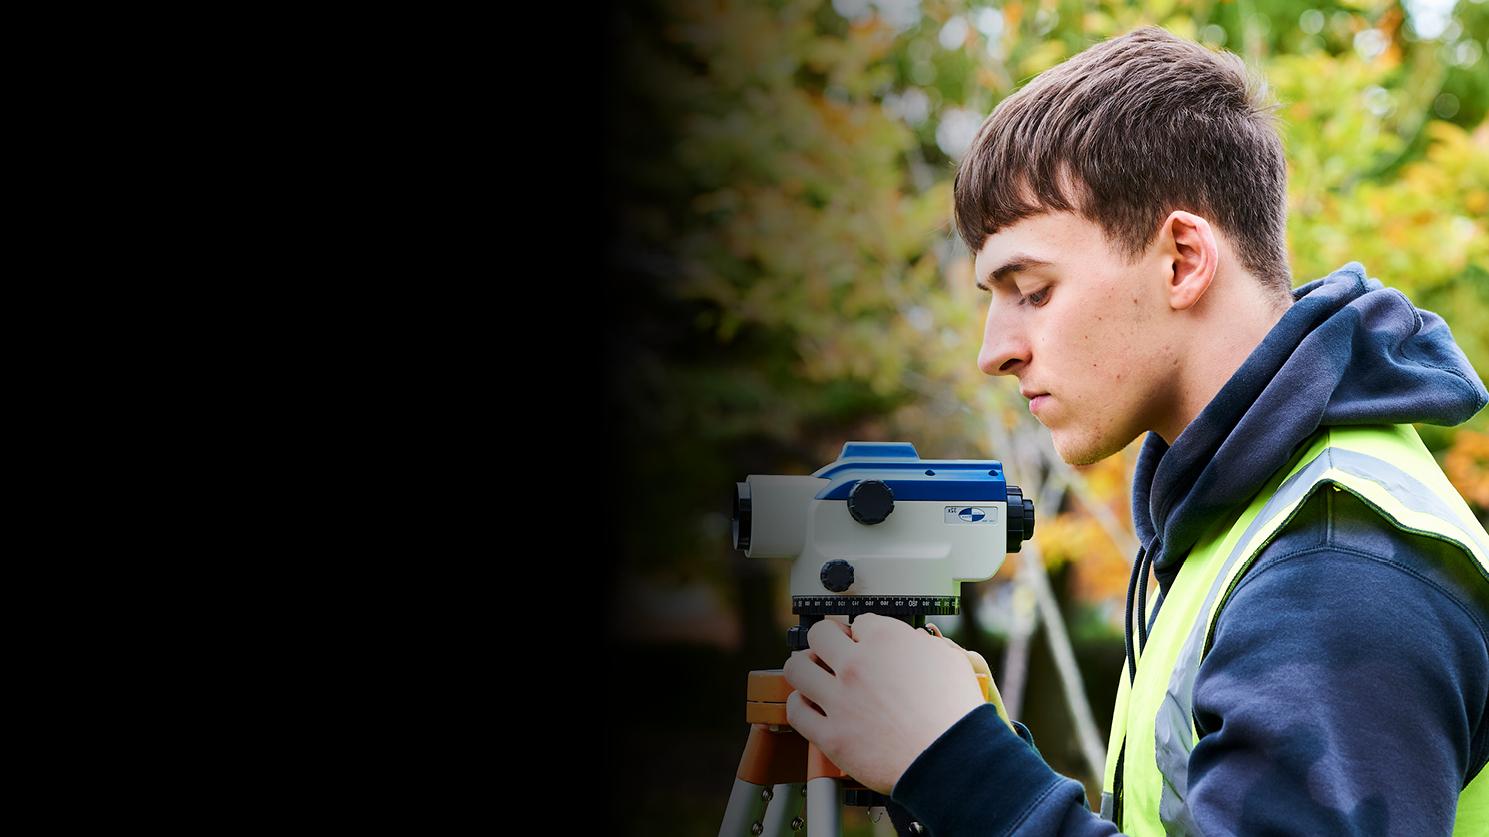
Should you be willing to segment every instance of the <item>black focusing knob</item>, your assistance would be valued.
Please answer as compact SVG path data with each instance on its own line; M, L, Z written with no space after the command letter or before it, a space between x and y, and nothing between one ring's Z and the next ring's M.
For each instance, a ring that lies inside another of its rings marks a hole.
M844 560L835 559L825 563L820 570L819 577L824 587L831 592L840 593L845 591L853 584L855 575L853 566Z
M859 522L868 525L881 523L892 513L894 506L894 493L884 482L877 480L865 480L856 484L850 492L847 502L848 509L853 518Z
M802 615L799 624L789 628L787 636L788 647L793 651L805 650L809 647L808 636L811 627L824 617L820 615Z
M798 625L789 627L787 635L787 645L793 651L804 650L808 648L807 635L808 631L806 627Z

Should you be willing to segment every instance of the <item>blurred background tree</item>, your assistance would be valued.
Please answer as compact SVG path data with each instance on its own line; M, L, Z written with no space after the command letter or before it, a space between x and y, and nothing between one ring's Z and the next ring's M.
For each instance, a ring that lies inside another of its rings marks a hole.
M729 500L734 482L751 473L809 473L836 458L844 440L910 440L924 457L1006 459L1015 482L1061 485L1054 508L1042 508L1034 542L1055 599L1041 612L1019 579L1027 563L1013 559L989 582L964 587L964 614L944 625L963 646L982 651L1014 694L1051 765L1098 788L1057 671L1065 671L1047 631L1065 631L1103 744L1121 655L1123 599L1133 554L1128 489L1138 446L1093 467L1061 470L1011 382L989 380L975 367L985 300L972 287L971 255L951 230L951 181L957 162L988 112L1030 78L1091 45L1147 22L1243 57L1266 77L1279 101L1290 168L1289 246L1297 285L1352 261L1444 319L1480 374L1489 373L1489 55L1489 1L1335 2L1156 0L1147 3L758 0L632 0L613 11L614 64L607 69L606 189L611 226L605 308L610 323L607 427L626 486L616 503L619 571L608 632L612 679L662 671L674 687L667 696L623 697L617 819L631 831L652 831L659 816L688 832L716 830L744 734L742 706L746 672L781 666L790 611L783 564L745 559L729 547ZM1418 428L1460 490L1482 516L1489 507L1489 410L1460 428Z

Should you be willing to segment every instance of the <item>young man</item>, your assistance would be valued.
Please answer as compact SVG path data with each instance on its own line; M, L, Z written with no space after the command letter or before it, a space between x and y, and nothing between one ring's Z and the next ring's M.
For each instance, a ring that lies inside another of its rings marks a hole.
M1024 729L1004 723L979 692L965 654L951 643L884 616L819 622L785 668L790 723L856 780L889 796L901 830L934 835L1168 833L1489 833L1489 592L1489 537L1437 467L1409 423L1458 424L1485 407L1489 395L1440 318L1368 277L1358 261L1293 290L1285 253L1286 167L1272 115L1240 60L1147 27L1095 46L1041 75L990 114L958 171L955 194L958 232L974 251L978 285L991 291L979 368L1013 378L1065 462L1098 462L1147 432L1133 484L1133 517L1141 543L1128 604L1128 648L1109 753L1102 816L1089 810L1082 785L1049 770ZM1143 602L1150 570L1158 579L1156 601Z

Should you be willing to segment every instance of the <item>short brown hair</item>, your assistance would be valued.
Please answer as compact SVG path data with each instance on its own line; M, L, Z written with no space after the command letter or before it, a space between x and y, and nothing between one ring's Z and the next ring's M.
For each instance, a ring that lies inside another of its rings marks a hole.
M998 229L1046 211L1072 211L1100 226L1115 250L1132 262L1151 244L1160 223L1175 208L1193 212L1219 226L1233 243L1243 267L1280 295L1292 288L1286 245L1287 169L1275 113L1265 81L1233 53L1208 49L1150 24L1092 46L1040 75L998 104L983 123L954 176L954 213L958 233L975 254Z

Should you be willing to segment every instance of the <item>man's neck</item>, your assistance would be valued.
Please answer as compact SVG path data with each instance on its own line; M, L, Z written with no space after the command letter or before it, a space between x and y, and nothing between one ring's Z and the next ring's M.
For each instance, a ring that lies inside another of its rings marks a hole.
M1186 354L1171 397L1176 408L1169 413L1168 421L1153 429L1171 446L1220 391L1287 311L1293 301L1281 304L1263 296L1259 290L1231 294L1237 298L1232 305L1225 300L1217 300L1192 327L1192 350ZM1242 276L1232 287L1245 287L1243 283L1256 281L1248 276Z

